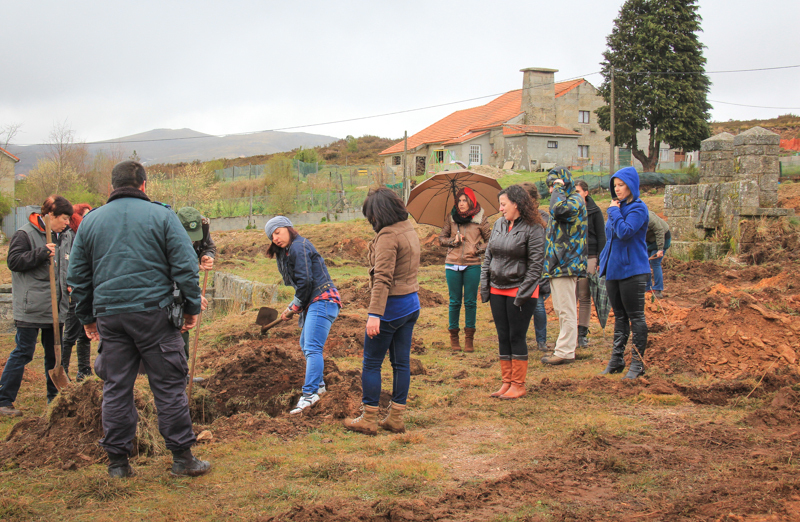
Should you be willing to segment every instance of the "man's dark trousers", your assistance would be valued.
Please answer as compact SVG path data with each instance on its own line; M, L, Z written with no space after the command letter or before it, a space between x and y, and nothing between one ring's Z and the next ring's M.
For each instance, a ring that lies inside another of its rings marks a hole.
M0 379L0 406L11 407L15 401L22 381L25 367L33 358L40 329L33 327L17 327L16 338L16 347L9 356ZM46 379L48 404L56 396L58 392L47 371L54 368L55 364L54 342L53 329L52 328L41 328L41 339L44 350L44 362Z
M157 409L159 429L169 450L187 450L197 441L194 434L185 390L188 367L183 350L184 346L180 331L169 322L166 309L151 311L119 314L97 318L98 331L102 341L103 392L102 423L105 435L100 444L109 453L130 455L133 449L133 440L136 430L138 415L134 402L133 388L141 360L143 361Z

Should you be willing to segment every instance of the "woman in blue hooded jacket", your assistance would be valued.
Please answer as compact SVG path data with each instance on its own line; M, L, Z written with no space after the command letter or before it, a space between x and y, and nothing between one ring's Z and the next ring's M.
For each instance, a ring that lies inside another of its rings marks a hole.
M626 167L616 172L610 182L610 190L613 200L607 211L608 217L605 230L607 242L599 257L599 274L606 277L607 293L614 312L615 320L612 354L608 364L602 374L619 373L625 369L624 354L629 335L633 335L633 349L630 368L624 379L634 379L644 374L642 358L646 347L648 331L644 311L646 285L650 272L646 242L649 214L646 204L639 199L639 176L634 167Z

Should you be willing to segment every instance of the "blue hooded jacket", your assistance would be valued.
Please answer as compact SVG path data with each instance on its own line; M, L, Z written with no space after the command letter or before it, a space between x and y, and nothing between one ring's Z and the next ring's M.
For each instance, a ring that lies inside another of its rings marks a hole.
M598 272L600 276L605 276L607 280L620 280L642 274L650 274L650 269L646 241L649 217L649 211L645 203L639 199L639 176L634 167L626 167L616 172L610 181L610 191L613 198L617 198L614 186L614 179L618 178L625 183L630 190L633 199L630 203L626 201L620 201L619 208L611 206L608 210L608 220L606 224L606 232L607 242L599 258Z

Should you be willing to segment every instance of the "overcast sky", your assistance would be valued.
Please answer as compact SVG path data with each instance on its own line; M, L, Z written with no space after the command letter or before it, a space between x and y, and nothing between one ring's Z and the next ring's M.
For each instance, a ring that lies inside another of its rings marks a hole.
M107 0L47 1L4 1L0 34L0 127L10 123L23 124L14 144L44 143L55 123L66 121L81 141L105 140L158 128L189 128L213 135L286 128L408 110L506 92L521 87L523 67L557 68L556 81L584 77L596 87L603 80L597 71L622 0L518 1L318 1L226 0L112 2ZM765 68L800 64L800 0L699 0L708 71ZM800 113L800 68L784 70L710 75L713 120L768 118L789 112ZM336 136L371 134L395 138L418 131L451 112L488 102L484 99L398 115L293 130ZM777 107L765 109L719 103Z

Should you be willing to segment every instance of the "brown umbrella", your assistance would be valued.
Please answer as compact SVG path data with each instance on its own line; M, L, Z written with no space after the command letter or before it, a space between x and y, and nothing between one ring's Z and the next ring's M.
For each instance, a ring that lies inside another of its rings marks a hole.
M408 211L418 223L442 227L446 216L451 210L455 202L455 195L462 187L470 187L474 192L477 200L487 217L499 213L497 195L502 188L496 180L468 170L457 170L455 171L445 171L435 175L415 187L411 192L406 206Z

